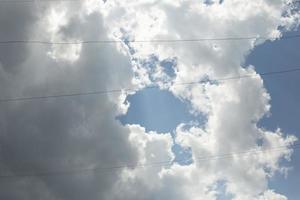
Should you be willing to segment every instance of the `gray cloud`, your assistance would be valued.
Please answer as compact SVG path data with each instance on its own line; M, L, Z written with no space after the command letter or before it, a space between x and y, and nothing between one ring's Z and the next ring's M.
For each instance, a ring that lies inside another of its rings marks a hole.
M21 6L7 3L9 4L2 3L0 7L0 20L1 28L0 35L1 41L10 40L16 40L29 39L30 35L33 28L33 23L37 19L35 7L27 6ZM0 45L0 59L2 67L8 72L14 72L20 63L27 59L28 54L27 50L27 46L21 45L22 46L16 45Z
M0 177L0 199L16 200L23 199L67 200L92 199L217 199L219 181L224 182L226 192L238 199L285 199L285 197L274 192L268 186L268 181L271 174L284 169L278 163L283 157L288 158L292 152L290 148L285 148L280 151L257 154L247 157L200 162L194 162L189 165L181 166L175 163L167 167L161 166L92 171L78 173L58 174L62 171L69 171L100 167L109 167L130 164L149 164L174 158L171 150L174 142L170 134L148 133L138 125L123 126L114 118L127 108L122 102L127 96L118 94L100 95L0 103L0 174L15 176L31 173L31 177ZM185 38L230 36L257 35L279 37L279 27L283 26L288 29L296 23L298 15L286 17L282 15L288 9L283 1L277 1L270 6L270 1L254 1L248 2L236 0L207 6L191 1L167 1L161 4L154 1L107 1L104 5L96 0L76 2L51 2L22 6L12 5L1 9L0 34L2 40L23 39L37 39L49 41L98 40L127 37L139 39ZM154 55L161 59L175 58L174 80L180 82L197 81L205 76L212 78L232 75L255 74L253 67L241 68L245 55L254 48L254 41L220 41L213 43L199 43L174 45L133 43L129 53L116 44L62 45L10 45L0 46L0 98L51 95L115 89L133 87L132 78L137 82L148 84L148 77L164 78L162 73L156 73L145 70L144 61ZM172 87L171 91L178 97L190 102L195 112L205 112L208 120L205 127L194 125L187 129L183 123L176 128L175 141L183 147L191 149L193 158L203 155L212 156L229 152L261 148L255 144L258 139L262 139L266 147L290 146L296 139L292 136L285 136L281 131L271 132L257 127L256 122L268 112L270 97L265 89L261 77L217 84ZM53 176L33 176L47 172Z
M136 159L136 154L128 141L129 130L121 125L115 118L118 108L118 94L80 97L4 103L0 104L0 167L1 175L39 174L46 172L74 171L82 169L100 167L110 167L130 162L134 164ZM51 46L27 45L0 46L1 75L0 82L1 97L23 96L68 93L84 91L110 89L130 84L131 73L129 60L123 55L118 52L114 46L105 46L98 45L82 46L79 59L72 62L56 59L52 59L46 54L51 50ZM6 199L86 199L104 199L111 186L118 178L119 170L104 171L100 170L65 175L53 174L53 176L0 178L0 199ZM12 6L7 9L1 8L1 27L7 27L7 29L0 29L1 40L20 39L28 39L33 30L38 30L40 35L44 37L46 31L37 26L43 17L36 17L31 13L40 12L47 12L47 9L36 10L36 8ZM59 33L64 38L84 39L88 38L105 39L106 35L102 25L102 17L98 14L86 15L82 18L75 14L76 9L67 11L67 18L71 18L70 22L60 28ZM71 47L64 47L61 51Z

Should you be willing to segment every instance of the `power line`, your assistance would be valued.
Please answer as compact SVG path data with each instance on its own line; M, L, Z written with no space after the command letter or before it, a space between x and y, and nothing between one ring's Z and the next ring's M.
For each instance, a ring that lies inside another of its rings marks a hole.
M231 41L252 40L274 40L279 38L275 37L255 36L249 36L247 37L231 37L209 38L197 38L191 39L193 38L187 39L165 39L143 40L125 40L127 41L119 40L96 40L74 41L62 41L56 42L37 40L14 40L0 41L0 45L25 44L24 45L28 44L49 45L77 45L98 44L103 44L122 43L126 42L131 43L179 43L194 42L215 41ZM300 38L300 34L297 34L293 35L289 35L283 36L279 39L283 40L291 39Z
M83 96L98 95L126 92L135 91L135 88L124 88L122 89L105 90L95 91L82 92L65 94L60 94L41 96L18 97L6 98L0 99L0 103L24 101L39 100L54 98L73 97ZM300 71L300 67L295 67L297 68L293 68L285 70L275 71L266 72L259 74L262 76L267 76L283 74L294 72L298 72ZM247 75L236 76L224 78L220 78L212 80L210 81L215 81L219 82L223 81L236 80L240 79L256 77L258 75L256 74L245 74ZM209 81L196 81L194 82L176 82L172 84L174 85L190 85L207 83ZM144 89L150 89L159 87L155 85L152 85L144 87ZM169 83L167 82L163 82L164 84Z
M107 167L96 167L92 168L74 169L70 170L52 171L43 172L35 173L24 173L14 174L0 175L0 178L4 179L5 178L14 178L35 177L39 177L62 176L66 176L77 174L89 173L93 172L97 173L106 171L110 171L119 169L132 168L137 169L135 168L156 167L171 166L175 161L170 159L170 160L149 163L147 164L132 164L122 165ZM271 148L261 149L255 149L247 151L239 152L233 152L225 154L222 154L207 156L196 157L194 160L199 162L200 161L208 161L222 159L227 159L249 154L256 154L265 152L270 151L277 151L286 148L299 149L300 147L300 142L299 144L287 145L283 146L279 146ZM187 161L187 159L181 159L176 161L176 162L183 161Z
M254 154L261 153L269 151L277 151L287 147L289 146L277 146L277 147L262 149L254 149L246 151L242 151L238 152L228 153L212 156L210 158L202 157L197 157L196 160L199 161L205 161L209 159L210 160L224 159L234 157L234 156L238 156L246 154ZM300 143L297 143L290 146L291 147L294 149L296 149L300 148Z
M224 81L234 80L246 78L250 78L257 77L257 75L264 76L269 76L273 75L289 73L294 72L298 72L300 71L300 67L298 67L289 69L285 70L273 71L268 72L264 72L260 74L249 74L237 76L230 77L224 78L220 78L212 80L210 81L215 81L219 82ZM173 85L185 85L202 84L208 82L206 81L195 81L197 82L192 82L176 83Z

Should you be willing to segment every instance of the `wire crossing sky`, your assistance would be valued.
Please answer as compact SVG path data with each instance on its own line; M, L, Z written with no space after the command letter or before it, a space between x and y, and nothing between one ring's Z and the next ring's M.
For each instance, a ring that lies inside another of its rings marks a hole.
M129 91L133 91L136 89L132 88L122 88L124 89L105 90L97 91L93 91L74 93L58 94L54 95L38 96L22 97L6 98L0 99L0 103L11 102L23 101L36 100L40 100L54 98L72 97L81 96L100 95L113 93L117 93ZM293 68L284 70L276 71L265 72L260 74L262 76L269 76L274 75L285 74L294 72L298 72L300 71L300 67L296 67L298 68ZM220 78L209 81L215 81L219 82L222 81L237 80L246 78L250 78L257 77L258 74L252 75L254 74L245 74L247 75L236 76L224 78ZM180 82L174 83L171 85L186 85L203 84L208 82L206 81L200 81L196 82ZM143 88L146 89L157 88L157 86L147 86ZM172 82L164 82L164 84L167 84Z
M119 200L147 200L152 199L193 200L203 199L208 200L222 199L245 200L279 200L294 199L292 186L300 183L287 184L290 180L288 168L293 167L297 170L297 151L300 147L298 129L287 130L281 125L284 120L297 124L298 91L289 89L299 81L300 64L292 59L297 59L300 33L293 31L299 27L300 13L298 2L289 0L199 0L170 0L166 1L148 0L60 0L0 0L0 156L0 199L29 200L33 199L54 200L80 200L84 199ZM277 54L274 48L260 53L260 60L268 60L269 64L246 62L261 46L281 43ZM275 106L274 92L280 95L278 105L282 107L279 113L289 112L286 119L276 121L272 116ZM277 176L287 175L287 180L277 181L278 186L272 185ZM262 124L267 117L274 119L274 126ZM287 51L285 47L294 45L293 51ZM285 191L281 190L285 187L290 187ZM286 84L291 87L280 87Z
M178 43L195 42L216 41L230 41L251 40L272 40L279 39L276 37L254 36L242 37L231 37L209 38L204 38L174 39L165 39L143 40L126 40L126 42L131 43ZM0 41L0 45L5 45L22 44L26 45L29 44L50 45L76 45L83 44L81 45L92 44L101 44L120 43L124 43L124 41L122 40L97 40L75 41L64 41L58 42L54 41L30 40L9 40L7 41ZM279 38L283 40L300 38L300 35L292 35L288 36L281 36L283 37Z
M174 160L166 160L164 161L160 161L144 164L137 164L127 163L123 165L116 166L102 167L87 168L79 169L74 169L74 168L66 170L52 171L43 172L35 173L28 173L20 172L13 174L6 175L0 174L0 179L11 178L41 177L54 176L68 176L76 174L81 174L94 172L95 173L108 172L112 170L116 170L126 168L137 168L154 167L169 166L173 164ZM228 159L236 157L245 156L249 156L255 154L263 153L269 151L277 151L288 147L296 150L300 148L300 144L297 143L290 146L281 146L269 148L259 149L253 149L246 151L232 152L218 155L202 156L198 156L195 158L195 162L202 162L214 160L224 159Z

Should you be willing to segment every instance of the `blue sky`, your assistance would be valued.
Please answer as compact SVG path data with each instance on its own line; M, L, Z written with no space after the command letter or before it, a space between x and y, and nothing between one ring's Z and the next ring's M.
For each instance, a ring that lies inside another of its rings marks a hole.
M145 127L146 131L155 131L161 133L172 133L173 137L174 130L178 124L182 123L197 122L201 122L205 118L202 116L196 116L192 115L189 111L189 105L188 105L177 98L173 96L171 92L165 90L161 90L157 88L152 88L150 89L145 89L136 93L136 94L128 97L127 99L131 105L126 115L118 117L122 124L139 124ZM191 155L189 151L181 148L175 143L172 149L176 155L176 159L175 160L182 164L189 163L189 159Z
M173 94L165 90L161 90L157 88L153 88L149 89L145 89L136 93L136 94L128 97L127 99L131 105L129 109L127 115L118 117L123 124L139 124L145 127L147 131L156 131L162 133L172 132L177 125L181 123L186 123L192 120L197 120L200 116L196 117L189 113L189 106L187 105L177 98L174 97Z
M282 160L290 154L290 147L294 142L294 137L286 137L282 134L296 135L300 139L299 108L299 73L263 77L264 83L259 77L230 81L213 81L206 84L175 84L250 74L286 69L298 65L300 39L269 42L252 49L256 37L267 38L279 37L280 30L299 26L300 11L295 0L199 0L144 1L120 0L100 1L96 0L60 1L34 1L15 0L0 3L0 93L0 199L29 200L33 199L54 200L80 200L84 199L119 200L154 200L161 199L184 200L223 200L227 199L244 200L286 200L286 195L291 200L298 200L299 173L300 163L298 149L293 155L291 162ZM226 153L281 146L280 151L265 151L260 154L251 153L229 159L200 159ZM156 88L144 89L152 81L171 85L170 92ZM257 119L268 111L268 98L265 87L271 95L271 115L261 120L256 127ZM283 175L271 173L283 170L282 166L294 167L286 180ZM128 88L136 90L136 95L127 96L119 91ZM123 98L131 103L126 116L118 116L128 108ZM191 107L194 113L206 113L206 116L190 114ZM165 166L166 161L174 160L174 153L176 161ZM252 63L256 68L242 68ZM300 34L298 30L287 34ZM282 128L282 132L274 131L278 127ZM246 60L245 55L253 50Z
M204 120L203 116L193 116L188 112L189 106L172 95L172 93L156 89L145 89L127 98L131 105L126 116L119 116L119 120L124 124L139 124L146 128L147 131L168 132L173 132L177 125L185 122L196 121L200 123ZM265 86L271 96L271 115L265 117L259 122L259 126L272 130L280 128L286 133L295 135L300 139L300 108L299 104L300 100L299 86L300 76L300 72L270 76L263 76ZM289 68L298 67L300 64L300 52L299 54L300 39L286 40L279 40L271 42L267 42L262 45L256 47L247 58L245 62L245 66L250 65L254 65L258 73L270 71L276 71ZM284 165L294 168L289 173L287 178L280 174L275 175L270 182L270 187L283 194L286 194L289 199L295 199L300 196L299 186L300 182L300 152L296 149L292 157L292 161ZM179 160L190 156L187 152L182 153L180 148L177 146L174 151ZM284 35L300 34L300 30L285 33Z
M300 80L300 72L295 72L287 74L263 77L265 86L267 89L271 96L271 116L263 118L260 123L261 126L271 129L281 128L284 133L294 134L300 139L300 125L299 121L300 117L300 108L299 104L300 100L299 84ZM276 71L288 68L299 67L300 65L300 54L299 50L300 44L300 39L294 39L290 40L281 40L273 42L268 42L255 48L253 52L249 55L246 61L246 64L251 64L255 66L258 73L261 73L267 71ZM293 168L286 179L280 175L275 176L270 183L271 186L281 193L286 194L289 199L297 199L300 195L299 187L300 183L300 151L296 149L292 156L292 161L286 165L294 167ZM296 30L285 34L285 35L300 34L300 30Z

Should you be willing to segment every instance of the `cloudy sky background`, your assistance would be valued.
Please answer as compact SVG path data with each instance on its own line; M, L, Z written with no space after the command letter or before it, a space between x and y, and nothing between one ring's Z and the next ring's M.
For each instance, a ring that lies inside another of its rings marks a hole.
M0 171L0 199L33 199L60 200L73 199L200 199L273 200L295 199L300 194L297 190L300 162L297 150L293 151L291 145L297 142L299 134L299 96L297 86L299 79L296 73L262 78L259 73L296 67L299 55L297 51L300 39L280 40L282 35L298 33L299 16L298 4L291 1L278 0L170 1L105 1L88 0L75 2L0 3L1 41L18 40L37 40L57 42L65 42L95 40L118 40L122 43L104 44L44 45L36 44L0 44L0 86L1 98L37 96L130 88L134 90L100 95L56 98L28 101L2 102L0 106ZM202 38L246 37L264 37L264 39L165 43L129 43L133 40L189 39ZM198 159L204 156L209 158L226 153L251 151L283 147L272 151L264 151L259 153L237 154L225 159ZM213 81L217 79L252 74L252 78L227 81ZM156 162L174 160L170 165L151 165ZM176 83L202 81L203 84L180 85ZM158 83L158 88L144 89Z

